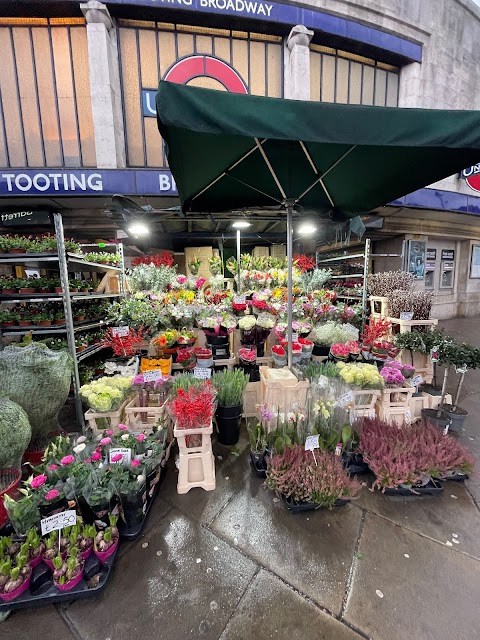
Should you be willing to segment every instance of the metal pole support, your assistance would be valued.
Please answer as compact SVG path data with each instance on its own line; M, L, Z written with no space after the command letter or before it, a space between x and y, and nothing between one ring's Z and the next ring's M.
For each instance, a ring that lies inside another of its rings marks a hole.
M289 368L292 369L292 327L293 315L292 311L293 301L293 225L292 221L293 215L293 208L289 203L287 206L287 264L288 273L287 284L287 334L288 346L287 363Z
M238 280L237 285L237 291L239 295L241 292L240 271L241 271L240 267L241 245L240 238L241 240L241 233L240 229L237 229L236 233L236 237L237 259L237 276Z

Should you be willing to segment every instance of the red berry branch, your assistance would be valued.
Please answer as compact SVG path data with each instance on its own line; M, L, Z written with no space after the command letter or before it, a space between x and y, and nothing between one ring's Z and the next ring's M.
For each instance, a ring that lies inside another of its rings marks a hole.
M106 333L104 339L101 344L102 346L111 348L115 355L124 357L131 356L138 352L143 341L143 326L137 331L130 328L128 334L123 336L116 335L116 330L113 328L109 328L108 333Z

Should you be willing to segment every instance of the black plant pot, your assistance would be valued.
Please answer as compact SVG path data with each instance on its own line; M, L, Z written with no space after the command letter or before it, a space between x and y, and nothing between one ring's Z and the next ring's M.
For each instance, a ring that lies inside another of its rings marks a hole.
M255 452L250 451L250 459L253 472L259 477L266 477L267 464L266 459L266 452L261 453Z
M450 421L441 410L440 412L441 414L439 418L437 409L422 409L421 413L424 420L443 431L448 425L449 427Z
M209 342L208 346L212 351L212 355L214 360L228 359L230 354L229 351L229 346L227 341L227 344L218 345L210 344Z
M151 500L153 496L155 490L155 486L156 486L160 479L161 471L161 467L159 463L153 470L149 472L147 476L146 481L147 500Z
M39 510L42 517L45 518L58 513L67 509L68 507L68 503L65 497L62 497L46 505L39 505Z
M368 464L364 462L362 454L354 452L344 452L342 455L342 459L343 465L346 471L349 475L360 474L366 474L369 470Z
M110 499L100 503L89 506L93 512L94 522L97 528L101 530L109 526L109 514L118 515L119 511L118 501L117 496L112 496Z
M219 346L224 345L228 346L229 342L229 337L228 335L224 336L216 336L206 335L206 341L209 346L216 345L214 346Z
M468 414L466 410L457 407L455 411L452 411L454 405L448 404L439 405L443 412L443 413L450 421L449 431L455 432L459 432L463 429L464 422Z
M218 406L215 414L218 431L218 442L223 445L230 446L237 444L239 439L240 427L240 423L243 411L243 403L234 407L226 407Z
M147 493L146 492L146 484L136 493L126 494L121 494L120 498L123 514L123 518L128 528L134 527L140 524L143 520L145 516L146 502Z
M283 495L283 500L289 511L295 514L296 513L315 510L326 509L326 507L312 502L295 502L292 498L288 498ZM344 506L348 504L349 500L337 499L335 503L334 507Z
M253 364L245 364L240 361L238 368L242 369L245 374L249 376L249 382L256 382L260 381L259 365Z
M326 346L314 345L312 354L315 356L328 356L330 351L330 347Z

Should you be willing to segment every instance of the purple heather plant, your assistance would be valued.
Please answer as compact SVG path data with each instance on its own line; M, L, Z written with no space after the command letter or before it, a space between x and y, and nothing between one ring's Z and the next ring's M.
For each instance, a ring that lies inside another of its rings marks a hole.
M351 499L359 490L361 485L357 481L350 478L343 469L341 458L330 452L316 450L314 457L311 451L305 451L304 447L300 445L286 447L283 453L272 457L268 467L266 485L278 494L290 498L296 502L312 502L328 508L333 508L337 499Z
M404 428L388 424L377 418L364 418L354 423L354 428L359 435L358 450L376 476L373 487L383 490L387 488L396 488L400 484L414 485L423 481L426 476L438 478L446 477L449 472L471 473L474 466L474 459L466 448L454 439L428 423L419 422Z

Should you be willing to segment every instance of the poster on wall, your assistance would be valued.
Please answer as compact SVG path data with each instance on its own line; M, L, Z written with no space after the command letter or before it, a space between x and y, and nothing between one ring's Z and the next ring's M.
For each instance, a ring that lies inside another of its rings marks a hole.
M413 274L415 279L424 279L425 273L425 265L426 245L426 241L409 240L408 261L408 272Z
M426 253L426 259L432 261L432 260L435 261L436 259L436 249L431 248L427 248Z
M471 263L470 274L470 278L480 278L480 245L473 245L472 248Z
M444 261L454 261L455 257L455 251L452 249L442 249L441 254L441 260Z

